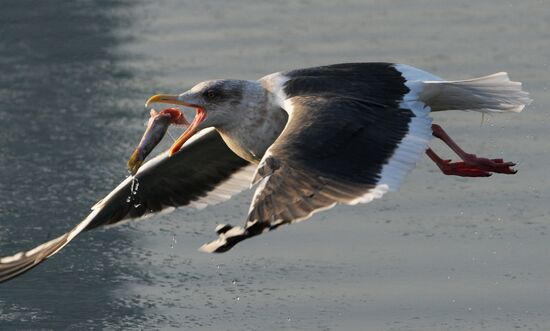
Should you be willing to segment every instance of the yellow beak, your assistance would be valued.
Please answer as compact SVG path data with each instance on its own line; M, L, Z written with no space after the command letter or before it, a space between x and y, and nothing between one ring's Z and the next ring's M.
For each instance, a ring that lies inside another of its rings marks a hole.
M145 104L145 107L149 107L152 103L159 103L174 104L186 106L190 107L194 107L194 106L188 103L178 100L178 95L173 95L159 94L153 96L149 98Z

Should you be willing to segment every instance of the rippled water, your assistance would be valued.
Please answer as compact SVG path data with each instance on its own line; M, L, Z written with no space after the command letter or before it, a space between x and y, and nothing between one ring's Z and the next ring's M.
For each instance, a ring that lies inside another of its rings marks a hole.
M214 1L4 1L0 13L0 247L0 255L12 254L66 231L87 214L89 207L126 177L125 163L142 132L148 115L141 105L152 93L181 91L200 81L215 78L257 78L273 71L347 61L392 61L412 64L445 77L459 79L506 70L530 92L535 102L520 115L485 117L467 113L436 114L436 118L468 151L518 161L519 174L472 180L442 176L429 160L423 160L399 192L370 205L334 208L307 221L244 243L225 255L206 255L195 250L213 237L216 223L239 223L244 219L251 193L246 193L220 206L197 212L181 210L133 224L86 233L52 259L14 281L0 285L0 329L55 329L326 330L545 330L550 328L549 180L545 169L550 162L548 125L550 118L548 94L550 7L545 1L421 1L302 1L298 2ZM443 147L435 142L434 147L445 153Z

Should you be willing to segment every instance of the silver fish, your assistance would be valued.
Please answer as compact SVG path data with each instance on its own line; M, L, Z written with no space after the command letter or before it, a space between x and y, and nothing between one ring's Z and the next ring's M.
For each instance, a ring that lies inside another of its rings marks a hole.
M176 124L189 125L189 122L185 118L182 112L175 108L169 108L158 112L152 109L150 113L151 116L148 122L146 130L143 135L139 144L132 154L128 162L128 169L132 175L135 175L147 157L162 139L165 135L169 126L172 124Z

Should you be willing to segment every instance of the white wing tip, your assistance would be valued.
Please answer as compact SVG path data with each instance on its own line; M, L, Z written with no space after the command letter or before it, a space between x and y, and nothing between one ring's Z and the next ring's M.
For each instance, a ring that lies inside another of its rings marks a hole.
M389 191L389 186L386 184L380 184L382 185L378 185L372 189L370 189L367 193L348 202L345 203L348 205L355 205L361 203L368 203L374 200L374 199L378 199L382 197L383 195Z
M0 258L0 264L5 264L14 262L18 260L19 260L25 256L24 252L20 252L11 256L7 256L2 258Z
M235 243L228 245L228 238L230 242L237 240L237 242L241 240L236 239L245 235L246 231L243 227L234 227L230 225L226 224L221 224L216 227L216 231L219 236L219 238L209 243L203 245L197 250L207 253L221 253L226 251L232 247Z
M221 247L226 245L227 243L225 239L219 238L218 239L209 243L202 245L198 250L205 253L215 253Z

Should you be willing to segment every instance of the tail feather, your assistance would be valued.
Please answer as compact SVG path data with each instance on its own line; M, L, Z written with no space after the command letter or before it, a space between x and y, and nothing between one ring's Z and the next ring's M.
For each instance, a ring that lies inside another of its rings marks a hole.
M467 80L449 81L422 81L422 90L420 97L433 111L454 110L467 110L483 112L521 112L525 106L532 103L528 93L522 90L522 83L511 81L506 72L500 72L491 75Z

